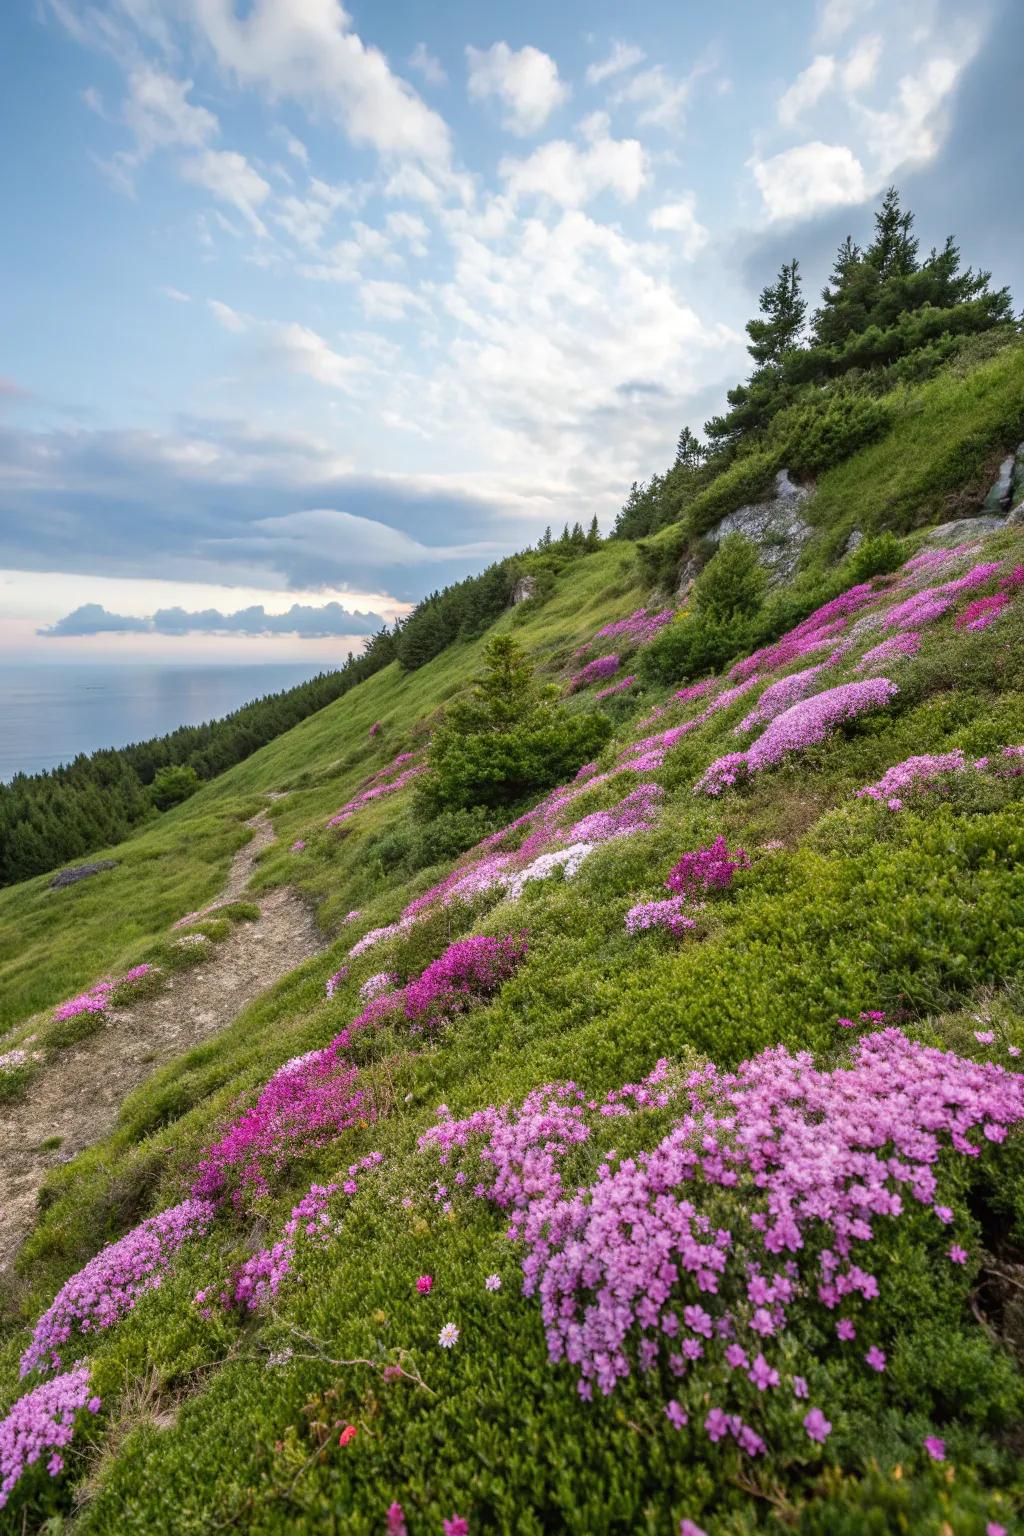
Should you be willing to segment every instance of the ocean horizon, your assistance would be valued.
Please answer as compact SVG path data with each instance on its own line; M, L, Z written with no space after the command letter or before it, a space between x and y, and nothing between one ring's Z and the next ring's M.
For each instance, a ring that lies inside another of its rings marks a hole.
M223 716L257 698L286 689L332 668L321 662L166 665L155 663L0 664L0 782L6 782L19 773L38 773L71 761L79 754L123 746Z

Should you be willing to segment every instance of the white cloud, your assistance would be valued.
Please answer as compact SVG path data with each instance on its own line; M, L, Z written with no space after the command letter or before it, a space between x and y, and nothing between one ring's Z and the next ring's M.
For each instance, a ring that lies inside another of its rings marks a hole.
M219 300L208 300L208 306L220 326L227 331L237 334L244 332L247 327L247 322L241 315L230 306Z
M603 137L595 139L585 150L566 140L555 140L541 146L525 159L505 158L499 163L499 171L511 199L530 195L548 198L564 207L581 207L603 191L610 191L622 202L632 202L647 180L647 156L642 144L636 139L618 140Z
M779 121L786 126L792 126L804 112L814 106L836 78L836 60L830 55L818 55L807 68L802 71L780 99L778 106Z
M631 69L643 61L646 56L643 49L616 40L606 58L588 66L586 73L586 80L589 85L594 86L601 84L607 79Z
M314 177L310 179L307 195L289 194L278 200L272 214L273 219L295 242L313 251L319 247L336 212L340 209L355 208L358 198L354 188L347 186L334 186Z
M162 295L171 300L178 303L187 303L191 301L190 295L170 285L160 285L158 290Z
M750 163L769 216L772 220L803 217L829 207L859 202L867 195L869 188L862 164L848 147L814 141L783 152L763 161L756 158Z
M695 210L696 199L692 192L684 192L676 200L661 205L650 213L648 223L655 231L676 233L679 237L678 248L684 259L691 260L706 246L710 238L709 230L697 220Z
M441 87L447 83L447 75L438 58L429 51L425 43L421 41L417 43L408 61L410 67L416 70L427 83L436 87Z
M238 151L208 150L182 163L181 173L185 180L202 187L234 209L243 217L257 235L266 235L266 229L255 210L270 196L271 186Z
M428 312L429 307L422 298L406 285L397 282L379 279L369 279L362 282L359 289L359 296L364 314L369 319L396 321L404 319L410 311Z
M406 243L412 254L421 257L428 255L429 229L423 219L416 214L403 210L388 213L385 223L388 234L395 240Z
M873 9L875 0L825 0L821 7L816 35L817 41L822 44L831 44L844 35L854 23L862 19Z
M256 0L243 18L235 14L235 0L193 0L194 20L222 66L243 83L264 85L273 97L290 96L329 111L356 143L369 145L385 156L407 158L444 165L448 163L451 145L447 125L404 80L394 74L381 50L366 44L350 27L350 18L338 0L290 0Z
M251 338L257 345L256 360L275 371L281 368L310 378L328 388L349 391L357 375L364 372L368 366L366 359L357 355L344 355L332 349L323 337L308 327L296 322L267 321L243 314L219 300L209 300L208 306L218 324L230 333Z
M900 165L919 164L932 158L938 150L946 129L945 107L962 68L970 59L972 50L968 49L955 60L950 57L932 58L917 73L905 75L899 82L896 100L888 110L860 109L870 147L875 157L879 177L883 178Z
M670 129L677 127L692 92L694 82L703 69L699 67L682 79L673 78L660 64L638 73L616 91L612 99L615 105L630 104L638 107L637 124Z
M473 101L482 101L494 96L501 100L507 110L502 124L516 135L527 136L539 130L554 110L568 99L570 89L559 77L557 64L549 55L529 45L517 51L502 41L483 51L467 45L468 77L468 94Z
M124 107L124 120L135 136L139 156L143 157L157 147L180 146L199 149L219 133L218 118L207 109L189 102L187 98L193 87L192 80L178 80L156 68L146 66L133 71L129 77L129 95Z
M841 77L843 89L849 94L855 94L868 88L874 82L882 52L882 38L877 34L871 34L861 39L855 46L842 67Z
M309 162L309 155L305 144L294 135L286 130L282 130L285 146L289 154L299 161L303 166L307 166Z

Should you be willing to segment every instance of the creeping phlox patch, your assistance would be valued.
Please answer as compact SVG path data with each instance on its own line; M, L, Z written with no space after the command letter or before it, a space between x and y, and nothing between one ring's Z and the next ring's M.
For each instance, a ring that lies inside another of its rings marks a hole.
M134 967L119 978L102 980L86 991L56 1007L53 1012L53 1021L62 1022L86 1013L103 1013L111 1007L114 995L120 987L131 984L149 974L154 968L147 963Z
M172 1259L184 1243L207 1232L215 1211L208 1201L191 1198L146 1220L116 1242L106 1246L61 1288L51 1305L36 1322L30 1345L21 1358L20 1372L23 1377L33 1370L59 1370L62 1364L61 1351L71 1337L109 1328L134 1308L141 1293L159 1287Z
M956 748L947 753L912 756L889 768L876 783L855 790L856 798L868 798L884 802L890 811L902 811L909 796L919 799L950 784L958 776L973 773L990 773L1000 777L1014 777L1021 771L1018 765L1024 757L1024 745L1005 746L995 761L987 756L968 762L962 749Z
M372 777L368 787L352 798L328 819L325 826L333 828L347 821L363 806L400 790L426 770L426 763L415 761L415 754L405 752L400 754L389 764Z
M666 928L675 938L696 926L696 921L683 910L689 904L700 902L711 893L728 890L737 869L749 867L750 859L741 847L731 857L724 836L718 835L711 845L684 854L671 871L665 882L666 888L674 894L667 899L639 903L626 912L625 925L628 933L633 934L659 927Z
M49 1453L46 1468L49 1475L55 1478L64 1468L63 1452L73 1438L78 1416L82 1408L93 1414L100 1412L101 1400L91 1392L89 1368L87 1364L79 1364L67 1372L41 1384L16 1401L5 1418L0 1421L0 1509L5 1507L12 1491L26 1471Z
M821 1406L808 1403L796 1322L810 1313L873 1374L885 1372L887 1340L873 1304L885 1282L872 1263L872 1244L914 1206L934 1213L937 1235L957 1219L942 1186L943 1160L952 1154L974 1157L1024 1120L1024 1080L995 1065L914 1043L893 1027L860 1038L847 1064L831 1070L816 1067L811 1056L776 1047L728 1074L711 1065L675 1082L665 1061L647 1079L597 1103L573 1083L547 1085L530 1094L518 1109L492 1107L460 1120L446 1115L420 1139L421 1150L437 1155L445 1181L435 1199L454 1189L498 1205L510 1217L506 1236L521 1245L524 1293L540 1302L550 1359L575 1367L581 1397L608 1393L633 1372L650 1375L654 1392L673 1382L667 1416L675 1429L735 1443L750 1457L764 1453L772 1436L824 1442L832 1427ZM562 1168L569 1153L588 1141L602 1118L684 1100L686 1112L652 1150L624 1160L607 1152L588 1188ZM950 1262L966 1262L967 1250L955 1243L947 1250Z

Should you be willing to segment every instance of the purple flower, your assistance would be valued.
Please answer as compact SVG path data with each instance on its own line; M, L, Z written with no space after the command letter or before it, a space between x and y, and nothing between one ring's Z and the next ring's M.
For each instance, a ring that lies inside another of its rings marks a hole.
M704 1427L710 1439L714 1442L721 1440L729 1431L729 1421L727 1416L721 1408L713 1407L706 1418Z
M679 1431L688 1424L688 1416L676 1400L672 1400L665 1406L665 1413L673 1428Z
M762 1353L758 1353L748 1374L751 1381L757 1388L759 1392L763 1392L770 1387L778 1387L780 1379L779 1372L769 1364Z
M930 1457L935 1461L940 1462L945 1460L945 1443L941 1438L930 1436L924 1439L924 1447Z
M801 1376L798 1375L793 1377L793 1385L794 1395L799 1399L806 1399L808 1395L808 1386L806 1380Z
M886 1353L876 1346L871 1346L864 1357L867 1364L874 1370L880 1373L886 1369Z
M842 1341L852 1341L856 1336L856 1327L850 1319L842 1318L836 1322L836 1331L838 1338Z
M101 1401L90 1393L90 1372L88 1364L79 1364L67 1372L41 1384L17 1400L0 1423L0 1510L6 1506L12 1491L27 1469L49 1452L47 1469L51 1477L58 1475L65 1465L61 1453L70 1443L74 1435L77 1413L84 1408L95 1415L99 1410Z
M823 1444L831 1432L832 1426L818 1407L812 1407L803 1419L803 1426L809 1438L814 1441Z
M968 1258L968 1253L963 1247L957 1244L952 1244L948 1251L948 1256L952 1262L958 1265L966 1265Z

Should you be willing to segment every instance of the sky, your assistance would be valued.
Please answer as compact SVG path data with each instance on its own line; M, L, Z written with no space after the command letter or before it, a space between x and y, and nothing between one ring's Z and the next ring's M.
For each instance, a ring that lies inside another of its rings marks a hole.
M781 261L799 256L812 303L843 235L867 236L880 191L895 181L916 213L924 249L955 233L968 260L1024 295L1018 89L1024 57L1024 9L1014 0L822 0L541 4L536 0L349 0L5 0L0 26L0 662L337 660L426 593L577 519L609 529L631 483L668 466L681 425L700 426L749 368L742 327Z

